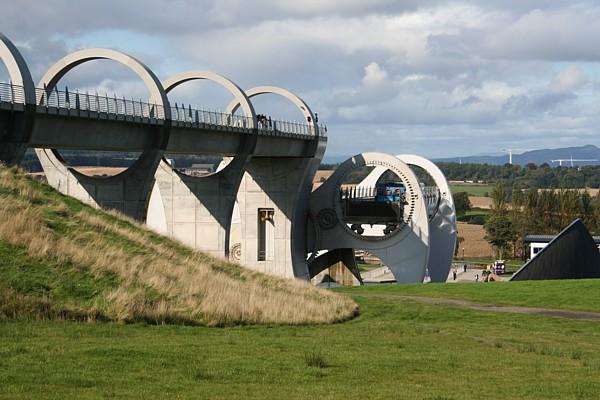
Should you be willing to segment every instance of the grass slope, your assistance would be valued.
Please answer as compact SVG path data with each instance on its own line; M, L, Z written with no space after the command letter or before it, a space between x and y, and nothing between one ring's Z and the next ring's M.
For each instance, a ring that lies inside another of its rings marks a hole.
M357 288L342 288L338 291L353 294L357 294L365 292L382 293L396 295L408 295L456 299L462 299L489 304L524 306L600 312L600 279L590 279L586 280L563 280L508 282L442 284L438 283L401 285L386 285Z
M54 191L50 187L31 180L19 171L0 166L0 320L27 318L43 319L54 318L152 322L218 325L267 323L288 324L326 323L347 320L356 314L357 306L350 298L315 288L306 283L274 278L250 271L239 266L192 250L174 241L153 233L132 221L94 209Z
M308 326L245 326L220 329L170 325L157 326L136 324L85 324L55 321L2 323L0 329L0 398L20 399L31 398L119 398L304 399L308 398L377 399L597 399L600 392L600 331L598 322L578 321L540 316L484 312L405 301L362 297L360 289L354 295L361 308L360 317L343 324Z

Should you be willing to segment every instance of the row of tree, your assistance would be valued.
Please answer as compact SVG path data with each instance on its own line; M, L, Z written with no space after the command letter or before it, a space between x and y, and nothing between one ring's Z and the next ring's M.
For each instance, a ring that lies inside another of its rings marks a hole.
M547 164L540 165L530 164L524 166L507 164L500 166L496 165L478 164L436 163L443 172L448 180L465 181L501 182L507 187L512 187L521 189L530 188L580 188L585 187L600 188L600 166L568 167L552 167Z
M523 238L530 234L556 234L575 219L580 217L590 232L600 234L600 195L593 198L587 191L571 189L545 190L530 189L526 190L517 189L507 190L503 184L499 182L491 193L492 203L490 213L484 226L486 233L485 239L498 251L498 256L502 258L506 251L511 251L514 257L523 256Z

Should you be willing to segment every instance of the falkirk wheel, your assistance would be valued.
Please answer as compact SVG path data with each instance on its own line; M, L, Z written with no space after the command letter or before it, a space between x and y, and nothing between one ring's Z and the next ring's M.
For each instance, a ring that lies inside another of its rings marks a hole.
M428 270L432 282L445 282L450 271L454 253L457 233L456 222L456 213L451 190L443 173L434 163L420 156L407 154L403 154L396 157L405 163L421 168L431 177L436 187L431 188L422 188L427 203L429 226L429 253ZM385 167L379 166L372 170L368 176L356 187L361 188L366 188L375 186L377 182L386 171Z
M52 66L35 87L25 61L11 41L0 34L0 59L9 72L11 83L0 83L0 161L12 165L18 165L27 148L35 148L49 184L61 192L96 207L115 209L189 245L219 257L237 258L242 265L273 275L308 280L337 260L354 263L354 249L364 249L377 256L390 268L398 282L421 282L428 268L433 281L443 281L448 272L456 235L454 205L445 178L433 164L416 156L395 157L379 153L358 154L342 164L327 181L311 194L312 180L323 156L327 142L326 129L316 124L316 116L302 99L287 90L271 86L260 86L244 91L223 76L208 71L194 71L178 74L163 82L142 62L124 53L108 49L86 49L67 55ZM131 69L146 86L151 96L146 103L112 97L58 91L58 81L77 66L98 59L112 60ZM57 149L136 151L142 155L126 170L112 177L88 177L64 161ZM173 88L192 80L210 80L226 88L234 98L223 113L177 108L170 105L168 94ZM173 168L163 158L166 153L219 155L231 160L212 175L200 177L188 176ZM278 95L294 104L303 116L304 123L258 120L251 98L264 94ZM376 202L374 190L379 177L389 169L403 184L403 202ZM439 190L433 193L422 188L408 164L420 166L432 176ZM375 167L370 175L351 192L343 186L349 175L363 167ZM238 107L244 116L235 113Z
M422 282L428 263L430 239L430 228L428 210L420 185L414 173L406 163L390 155L379 153L363 153L350 158L339 166L330 178L311 194L307 242L310 253L308 260L311 278L327 267L330 262L335 262L337 257L328 257L328 252L337 251L341 258L347 258L354 249L363 249L380 258L383 263L389 267L398 283ZM405 191L402 204L375 201L375 187L347 190L343 186L350 174L366 167L373 167L391 171L402 181ZM321 258L328 258L328 262L321 262Z

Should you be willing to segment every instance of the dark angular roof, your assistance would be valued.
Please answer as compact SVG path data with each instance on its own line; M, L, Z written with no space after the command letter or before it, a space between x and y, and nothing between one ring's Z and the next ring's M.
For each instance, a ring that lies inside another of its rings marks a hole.
M576 219L551 240L548 245L516 272L510 281L527 280L570 279L600 278L600 255L596 243L585 226L580 219Z
M524 243L538 242L539 243L548 243L553 240L556 236L557 235L526 235L523 240ZM600 236L592 236L592 237L596 244L600 244Z

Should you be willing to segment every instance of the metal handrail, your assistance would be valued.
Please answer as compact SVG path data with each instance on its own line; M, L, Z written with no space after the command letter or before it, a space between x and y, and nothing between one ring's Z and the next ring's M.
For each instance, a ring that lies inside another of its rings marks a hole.
M36 106L49 109L71 110L89 112L114 116L149 119L158 122L166 119L163 106L138 100L123 97L94 94L88 92L82 93L75 91L53 89L49 90L45 88L36 88ZM248 128L252 127L252 119L249 117L194 108L176 103L171 109L171 121L198 125L202 124L223 127ZM313 124L270 119L261 119L257 121L259 133L268 135L301 136L316 136L315 128ZM0 102L26 104L24 87L12 83L0 82ZM325 125L318 125L319 136L327 136L327 130Z
M14 85L11 83L0 83L0 102L5 102L14 103L25 104L25 94L23 86Z

